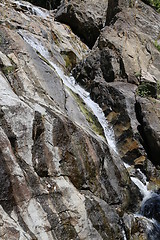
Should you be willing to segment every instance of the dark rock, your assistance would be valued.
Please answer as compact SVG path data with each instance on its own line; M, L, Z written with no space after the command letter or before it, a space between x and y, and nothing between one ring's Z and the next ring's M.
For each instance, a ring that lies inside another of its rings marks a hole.
M12 187L11 178L9 171L5 162L5 159L1 150L0 151L0 173L1 171L0 178L0 204L9 215L13 209L14 205L15 207L15 202L14 200Z
M154 195L149 198L149 199L145 201L141 207L140 211L140 215L141 214L146 217L151 219L155 219L156 221L160 222L160 196L156 194L152 194Z
M134 6L130 7L124 4L123 8L119 7L119 11L115 16L115 20L101 31L100 35L94 47L94 51L92 51L88 57L74 70L74 74L78 82L80 82L87 78L86 76L88 75L88 81L95 79L101 78L101 81L104 80L108 82L119 81L127 82L136 84L140 83L141 75L143 79L144 72L153 79L157 79L160 73L160 69L158 64L159 58L156 48L153 43L155 40L152 39L158 39L160 29L159 25L160 17L154 10L144 4L140 1ZM94 69L94 77L90 78L90 69ZM96 63L95 59L99 60L97 65ZM147 19L148 14L151 18ZM150 62L151 57L154 61ZM152 24L154 25L154 29L152 28ZM148 29L152 29L151 31Z
M106 13L108 4L108 0L104 0L100 2L98 1L81 1L77 0L75 1L64 1L61 5L56 14L55 18L56 20L69 25L73 31L75 33L91 48L94 44L98 36L99 36L100 30L104 27L106 19Z
M88 216L95 228L100 234L103 240L104 239L109 240L120 239L122 238L122 234L121 227L118 225L119 221L119 217L112 207L111 207L104 202L98 199L90 199L87 195L86 198L85 202L87 210ZM98 219L98 221L95 220ZM101 215L100 213L101 211Z
M137 99L136 108L137 118L140 124L138 129L144 141L143 143L147 153L150 159L153 163L158 165L160 164L159 160L160 152L160 138L159 134L160 132L159 127L160 129L159 120L160 113L159 110L160 104L158 100L152 98L148 99L138 97Z
M48 176L47 159L48 154L47 153L47 148L45 144L44 135L44 131L45 131L43 123L43 118L39 112L35 112L35 119L33 125L33 138L34 144L32 148L32 159L35 171L40 177L46 177Z
M40 0L26 0L29 2L37 6L39 6L50 10L55 9L61 4L61 0L46 0L48 1Z

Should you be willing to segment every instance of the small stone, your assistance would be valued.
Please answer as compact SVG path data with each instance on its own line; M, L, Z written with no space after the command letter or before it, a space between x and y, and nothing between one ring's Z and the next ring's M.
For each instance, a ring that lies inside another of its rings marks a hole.
M9 59L5 54L0 51L0 60L3 64L3 66L8 67L12 67L12 65Z
M145 162L146 158L145 156L140 156L140 157L135 159L134 162L135 166L138 165L142 165L143 166Z

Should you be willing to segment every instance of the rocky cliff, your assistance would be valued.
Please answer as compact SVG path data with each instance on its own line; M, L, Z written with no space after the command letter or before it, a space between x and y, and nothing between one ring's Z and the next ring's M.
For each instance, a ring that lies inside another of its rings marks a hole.
M101 240L135 240L160 239L160 199L159 195L160 181L160 78L160 15L152 8L140 0L136 1L132 0L74 1L48 1L45 5L38 1L30 1L41 6L36 6L26 1L6 0L0 0L0 161L0 239L5 240ZM51 8L55 10L46 10Z

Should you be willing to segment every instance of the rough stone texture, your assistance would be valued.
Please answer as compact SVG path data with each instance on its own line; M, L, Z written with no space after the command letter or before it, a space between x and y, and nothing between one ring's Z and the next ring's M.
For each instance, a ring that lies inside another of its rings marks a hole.
M159 38L160 28L159 23L160 19L160 15L151 8L140 1L133 4L129 4L122 2L116 3L118 10L112 13L112 20L107 23L108 25L102 31L94 47L87 57L72 71L77 81L87 89L91 93L91 97L102 107L107 118L113 127L119 148L119 152L124 161L131 163L134 162L144 166L146 165L146 156L140 143L147 144L147 154L155 152L156 157L150 157L152 162L156 162L159 155L159 131L157 127L159 123L159 119L157 113L152 104L153 109L151 115L148 110L148 115L152 118L152 124L145 122L150 120L144 120L143 130L139 132L140 128L137 129L138 124L135 112L135 108L138 104L136 101L136 95L143 97L151 96L157 98L157 84L159 84L160 69L159 60L160 55L154 44L155 40ZM143 102L143 105L147 105L147 101L143 98L137 101ZM145 115L147 119L146 112L143 108L141 115ZM149 134L153 128L155 133ZM139 85L138 89L135 85ZM144 142L141 138L145 138ZM155 122L153 119L157 119ZM155 104L155 109L157 108Z
M8 1L0 3L1 24L0 33L0 174L0 238L12 240L53 240L83 239L90 240L119 240L127 238L131 240L140 239L147 239L148 232L146 224L151 228L153 224L143 217L138 217L134 214L139 210L142 197L137 187L131 180L130 176L135 176L144 181L142 174L137 168L147 173L151 189L159 188L159 172L147 158L158 164L154 151L159 155L159 99L137 97L137 85L140 80L148 82L148 76L152 76L154 85L159 72L159 53L157 49L147 55L142 43L129 35L125 50L122 55L122 42L114 36L119 27L124 15L131 16L127 30L132 32L133 17L136 10L139 14L137 24L144 27L143 33L148 40L147 28L144 24L143 11L151 11L152 15L148 24L154 22L153 36L157 38L159 29L157 23L159 16L141 3L142 16L139 7L130 8L128 1L120 1L115 4L115 11L109 16L106 8L102 8L102 3L93 4L93 8L91 12L92 32L96 25L99 32L104 23L111 25L102 30L94 49L90 52L85 44L75 35L68 26L54 21L54 12L35 7L26 2ZM77 80L87 88L91 96L102 108L108 122L114 131L118 151L113 151L105 139L102 130L100 136L94 129L89 118L91 113L82 100L61 81L79 61L83 61L76 69L75 73ZM135 64L131 64L128 53L133 43L140 49L139 54L140 61L138 61L138 52L133 57ZM84 9L86 2L81 0L82 4L76 5L77 10L88 17L89 9ZM131 78L139 63L143 71L143 78L139 76ZM147 70L141 66L152 57L152 65L149 64ZM100 14L99 23L95 21L96 14ZM126 169L123 162L130 163L130 167ZM65 6L77 3L70 1ZM151 110L152 117L148 114ZM126 37L122 33L122 39ZM110 44L112 38L114 44ZM82 106L86 108L84 113ZM112 6L111 1L108 6ZM114 31L114 22L116 27ZM146 146L150 145L150 149Z
M87 75L88 80L92 80L98 78L104 79L105 82L121 81L138 84L148 73L152 75L152 78L159 80L160 69L159 64L159 54L154 44L159 37L160 27L159 25L160 17L154 10L149 7L145 5L139 0L136 6L124 8L114 16L114 21L112 22L102 30L100 36L95 45L94 49L91 53L79 67L77 80L81 81L85 81Z
M145 146L147 152L150 157L154 163L159 165L160 161L159 159L160 153L160 123L159 125L160 117L160 103L159 101L155 99L151 99L137 98L136 109L137 107L137 117L139 121L140 125L139 126L139 130L144 139L146 145Z
M107 9L108 5L108 0L96 1L98 0L82 0L84 1L79 0L73 1L62 1L62 3L55 16L55 19L63 23L64 23L68 24L77 35L91 48L94 44L96 40L99 35L101 29L105 26Z

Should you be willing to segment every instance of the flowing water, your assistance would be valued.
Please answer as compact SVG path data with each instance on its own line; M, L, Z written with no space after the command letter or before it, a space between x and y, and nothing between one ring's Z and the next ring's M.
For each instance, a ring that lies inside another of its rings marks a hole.
M73 91L75 93L79 95L79 96L88 107L90 109L91 109L94 114L97 118L103 129L105 137L107 141L110 148L111 149L115 152L117 152L116 147L115 139L113 130L108 124L105 116L102 110L97 103L93 102L90 97L90 94L77 84L73 76L66 76L62 68L57 65L53 62L51 57L48 51L40 41L33 36L31 35L27 35L24 31L20 30L19 29L19 33L28 44L34 49L44 58L48 61L48 62L54 69L63 82L63 84Z
M24 8L31 14L36 15L40 17L45 19L46 18L49 16L48 11L39 7L34 6L28 3L29 2L23 2L25 1L21 2L16 0L12 0L12 2L16 4L18 6L22 8Z
M149 182L147 180L146 176L142 173L140 169L137 169L137 177L131 177L131 179L135 184L138 188L143 198L142 201L139 213L134 215L137 219L137 217L139 218L144 220L146 224L147 235L147 239L150 240L159 240L160 238L160 194L152 191L148 190L148 186ZM124 164L126 168L130 168L131 166L125 163L126 164Z
M148 199L151 195L152 194L151 191L148 190L147 187L148 184L146 182L145 184L140 180L136 177L131 177L131 179L139 189L142 195L144 200Z
M82 87L77 84L73 76L68 76L64 74L63 68L54 62L49 52L43 43L38 40L35 36L27 34L28 33L19 29L19 33L27 43L43 57L47 60L47 61L52 67L63 82L64 85L70 89L75 93L79 95L79 96L88 107L94 114L96 116L104 131L104 134L110 148L115 152L117 152L116 147L114 132L112 128L108 124L105 116L102 110L99 105L92 101L88 92L83 89ZM147 224L148 234L148 240L156 240L160 239L160 197L158 193L154 193L148 190L148 183L144 174L138 169L137 171L139 172L140 178L135 177L131 177L131 179L139 189L143 198L141 208L139 214L147 218L148 220ZM48 14L37 7L33 7L31 12L38 15L41 17L46 18ZM122 230L124 240L127 240L127 238L124 230ZM127 164L124 164L126 168L131 167ZM30 5L27 5L29 9L30 9ZM13 1L16 2L20 4L18 1Z
M160 195L157 193L150 191L147 189L148 183L146 180L146 176L138 169L139 173L141 174L142 180L142 181L135 177L131 177L131 180L136 184L140 191L143 197L142 204L141 202L141 207L139 213L142 216L146 217L147 223L146 225L147 227L148 240L156 240L160 239Z

